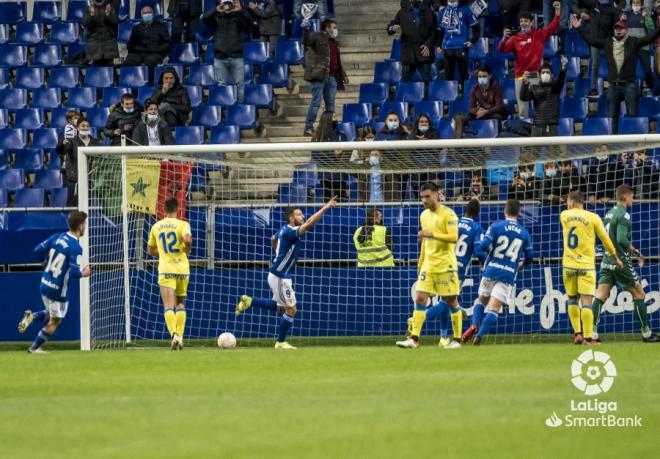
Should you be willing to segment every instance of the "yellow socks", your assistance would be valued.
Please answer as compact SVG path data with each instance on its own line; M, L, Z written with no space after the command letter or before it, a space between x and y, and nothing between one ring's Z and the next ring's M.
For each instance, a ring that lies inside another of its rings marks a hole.
M581 318L581 314L580 307L578 303L569 302L568 309L569 318L573 328L574 333L581 333L582 331Z
M594 315L591 306L584 306L581 308L581 312L582 324L585 338L592 338L593 334L593 329Z
M185 309L177 309L176 312L176 332L178 336L182 338L184 334L185 325L186 321L186 317L187 317Z
M413 313L413 320L412 331L411 336L419 337L426 317L426 308L423 306L420 307L423 309L415 309Z
M454 339L459 340L461 339L462 333L463 313L461 308L457 307L455 310L451 310L451 319L453 335Z
M177 320L173 308L166 308L164 313L165 321L170 336L172 336L176 333L177 329Z

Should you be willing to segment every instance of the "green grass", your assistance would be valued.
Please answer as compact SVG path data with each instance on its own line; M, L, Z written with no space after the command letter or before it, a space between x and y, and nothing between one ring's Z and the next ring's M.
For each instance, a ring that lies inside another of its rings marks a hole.
M554 457L652 457L656 452L660 420L658 346L627 342L604 345L597 349L610 353L619 373L612 389L598 399L618 401L618 415L643 417L643 428L548 428L543 422L554 410L561 416L568 414L570 399L585 400L570 382L570 362L585 349L566 344L501 345L446 351L429 344L415 351L384 347L307 347L294 352L277 352L263 347L226 351L210 348L189 348L177 354L164 349L83 352L57 350L43 357L16 351L0 352L0 455L4 458L298 458L353 457L357 458Z

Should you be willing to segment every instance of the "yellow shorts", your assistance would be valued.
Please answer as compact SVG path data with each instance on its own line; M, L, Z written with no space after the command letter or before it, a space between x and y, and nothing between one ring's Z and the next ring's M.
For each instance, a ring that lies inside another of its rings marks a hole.
M452 296L456 296L460 294L460 284L457 272L429 273L423 271L419 273L416 290L434 295L445 297Z
M189 280L189 275L177 274L160 274L158 280L158 284L161 286L170 288L174 290L177 297L183 297L187 296L187 291Z
M596 273L595 269L585 269L563 268L563 281L566 292L568 296L587 295L594 296L596 288Z

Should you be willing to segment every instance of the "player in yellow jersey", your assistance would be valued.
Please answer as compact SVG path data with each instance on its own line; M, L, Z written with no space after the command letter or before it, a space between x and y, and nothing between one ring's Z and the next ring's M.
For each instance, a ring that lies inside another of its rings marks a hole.
M420 216L421 231L417 234L421 241L421 249L418 264L418 277L411 335L408 339L396 343L398 347L409 348L418 348L420 335L426 315L426 306L430 296L441 296L454 314L460 310L457 297L460 292L460 286L457 270L457 261L455 253L455 244L458 238L458 218L454 211L439 203L438 188L433 182L427 182L420 187L420 196L425 209ZM443 345L451 349L460 347L459 342L453 340Z
M592 344L593 324L593 313L591 306L596 287L595 254L596 235L607 251L615 257L617 266L622 267L623 263L618 257L614 246L599 216L584 209L584 194L579 191L571 191L567 197L567 209L561 213L560 218L563 231L563 280L568 299L568 313L574 332L574 344Z
M171 337L171 350L183 350L183 337L186 319L185 302L190 274L188 256L192 246L192 236L189 223L178 219L177 217L179 206L177 198L169 198L164 203L165 217L151 227L148 245L148 255L159 257L158 282L164 307L164 313L166 325Z

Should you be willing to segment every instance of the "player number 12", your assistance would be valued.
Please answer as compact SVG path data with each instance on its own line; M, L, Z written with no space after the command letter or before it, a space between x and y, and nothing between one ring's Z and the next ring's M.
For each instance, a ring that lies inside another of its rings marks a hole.
M177 236L175 232L171 232L167 233L160 233L159 235L163 249L164 254L171 253L179 253L179 249L175 248L174 246L177 242Z

